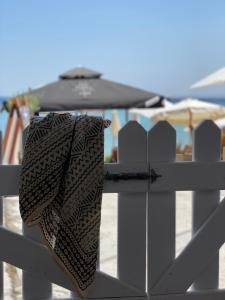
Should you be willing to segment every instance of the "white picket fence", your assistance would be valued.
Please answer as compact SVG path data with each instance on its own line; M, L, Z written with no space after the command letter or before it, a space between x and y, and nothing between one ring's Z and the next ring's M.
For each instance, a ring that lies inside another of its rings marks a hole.
M114 278L98 270L96 273L95 286L89 296L90 299L112 299L116 298L142 300L146 299L155 300L225 300L225 290L218 290L218 277L219 271L218 252L225 240L225 200L220 201L220 190L225 190L225 162L220 160L220 131L212 121L204 121L193 133L193 161L176 161L176 137L175 130L166 122L160 122L147 133L138 123L131 121L119 132L119 160L117 164L105 164L105 171L111 174L132 174L141 173L148 174L150 178L121 180L105 180L104 187L104 193L118 193L118 276ZM48 250L40 242L38 230L23 227L23 235L19 235L1 226L0 231L0 260L23 269L23 299L27 300L44 299L52 299L51 282L72 290L70 283L53 260ZM179 256L175 258L176 242L176 192L181 191L193 191L193 234L192 239ZM8 166L0 165L0 196L18 195L18 178L21 166ZM0 265L0 299L3 299L3 271ZM2 224L3 212L1 202L0 211L0 224ZM73 299L78 299L74 293Z

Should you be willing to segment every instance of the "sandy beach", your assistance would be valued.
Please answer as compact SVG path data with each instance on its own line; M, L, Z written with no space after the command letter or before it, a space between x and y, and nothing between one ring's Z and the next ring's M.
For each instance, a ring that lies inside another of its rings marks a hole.
M102 204L101 238L100 258L101 262L101 270L115 277L117 272L117 257L116 253L117 245L117 194L104 194ZM187 191L183 191L181 192L177 192L176 211L176 255L178 255L189 241L191 238L191 211L192 207L191 192ZM5 276L5 299L10 300L22 300L21 291L21 283L22 271L8 264L4 264ZM17 197L4 198L4 223L6 227L18 233L21 233L22 227ZM224 263L225 255L225 246L220 251L220 279L219 284L220 288L225 288L225 267ZM66 297L70 295L69 291L53 284L53 297L57 298ZM225 191L221 191L221 200L225 195Z

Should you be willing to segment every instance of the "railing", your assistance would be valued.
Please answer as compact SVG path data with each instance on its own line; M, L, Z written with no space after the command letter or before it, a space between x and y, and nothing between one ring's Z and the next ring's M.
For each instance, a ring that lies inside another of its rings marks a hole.
M141 179L124 179L114 180L106 179L104 183L104 193L118 193L118 278L114 278L98 270L96 274L95 285L88 298L106 299L121 298L125 300L129 299L178 300L188 299L193 300L220 300L225 299L225 290L218 290L218 277L219 271L218 252L225 240L225 199L220 202L220 190L225 189L225 162L220 160L220 131L212 121L204 121L193 133L193 160L184 162L176 161L176 137L175 130L166 122L160 122L147 133L137 122L130 122L120 131L118 144L119 160L117 164L105 164L105 173L110 174L123 174L122 178L129 178L129 174L148 174ZM72 286L53 260L48 250L40 243L38 230L23 228L23 236L12 232L1 226L0 231L0 260L7 262L23 270L23 299L51 299L51 282L72 290ZM193 238L177 258L175 254L176 240L176 192L181 191L193 191ZM0 166L0 196L18 195L18 178L21 166ZM3 297L3 287L2 282L3 272L0 266L0 277L1 297ZM0 205L0 223L2 218L2 210ZM73 297L77 297L74 292Z

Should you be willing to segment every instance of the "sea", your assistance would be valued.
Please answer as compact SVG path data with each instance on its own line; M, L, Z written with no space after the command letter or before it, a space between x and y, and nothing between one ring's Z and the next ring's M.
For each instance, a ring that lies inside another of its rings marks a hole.
M172 126L176 129L177 143L177 144L183 147L187 144L190 143L190 136L188 130L184 127L180 125L174 125ZM105 129L105 156L110 155L112 147L117 145L117 140L113 139L111 131L111 130L110 126L109 128ZM5 111L1 111L0 114L0 130L4 136L4 134L6 127L8 117L8 113ZM139 121L139 123L146 129L144 130L149 130L155 125L149 119L143 116L140 116ZM125 115L125 110L123 109L118 109L117 111L119 118L121 127L122 127L126 124ZM200 98L203 100L208 101L212 103L221 105L225 105L225 99ZM112 111L110 110L106 110L105 113L105 118L111 119L112 117ZM0 107L1 109L1 104L8 98L6 97L0 97ZM129 112L129 120L133 120L133 114ZM173 98L172 101L175 102L183 98Z

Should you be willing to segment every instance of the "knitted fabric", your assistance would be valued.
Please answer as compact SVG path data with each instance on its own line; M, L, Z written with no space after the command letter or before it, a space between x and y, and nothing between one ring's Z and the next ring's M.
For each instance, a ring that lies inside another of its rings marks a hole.
M39 224L45 242L52 251L54 257L72 281L75 289L82 297L86 297L94 280L99 243L99 236L101 216L101 205L103 186L104 148L104 128L108 127L110 122L101 118L86 115L75 117L68 113L63 114L49 113L45 118L36 117L32 118L25 145L20 181L19 192L20 211L23 221L29 226Z

